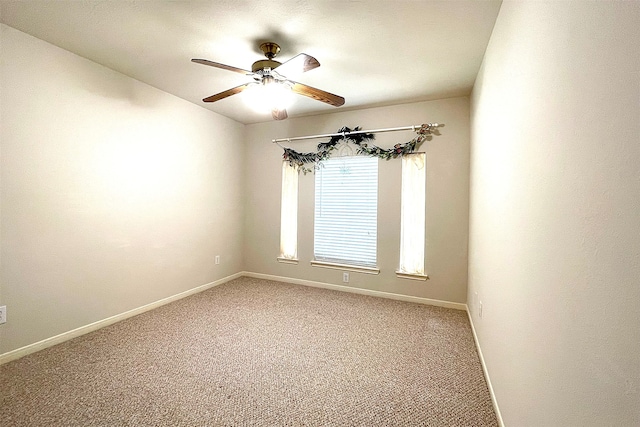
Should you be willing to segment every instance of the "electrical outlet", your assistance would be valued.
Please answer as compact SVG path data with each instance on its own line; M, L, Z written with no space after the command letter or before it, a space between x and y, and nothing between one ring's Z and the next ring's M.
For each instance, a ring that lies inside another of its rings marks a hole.
M6 306L0 306L0 324L6 323L7 319L7 310Z
M347 272L343 272L343 281L344 283L348 283L349 281L349 273Z
M482 301L479 301L478 314L479 318L482 318L483 314L483 305Z
M215 264L218 265L220 264L220 257L221 256L217 255L215 257Z

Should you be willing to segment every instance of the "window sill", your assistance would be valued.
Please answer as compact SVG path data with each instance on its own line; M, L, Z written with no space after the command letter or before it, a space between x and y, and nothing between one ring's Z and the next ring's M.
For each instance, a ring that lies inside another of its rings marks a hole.
M396 271L396 274L398 278L423 281L429 280L429 276L427 275L410 273L406 273L398 271Z
M312 266L317 267L333 269L346 271L359 272L367 274L379 274L380 272L379 268L375 267L368 267L352 265L335 263L314 260L310 262Z
M279 257L277 257L277 261L281 263L288 264L297 264L299 263L298 259L294 259Z

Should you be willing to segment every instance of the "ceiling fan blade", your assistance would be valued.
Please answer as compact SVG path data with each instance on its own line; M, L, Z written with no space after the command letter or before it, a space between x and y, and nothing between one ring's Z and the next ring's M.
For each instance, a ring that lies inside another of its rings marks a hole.
M305 72L311 70L320 66L320 63L313 57L304 53L301 53L296 56L278 66L277 68L277 72L283 75L286 75L292 73L300 73Z
M241 92L247 88L251 83L246 83L248 84L241 85L219 93L208 97L203 99L203 102L215 102L230 96Z
M274 120L282 120L287 119L288 115L286 109L280 109L274 108L272 111L272 116Z
M296 82L290 81L292 84L291 90L294 92L337 107L341 106L345 103L345 99L343 97L315 88L302 84Z
M231 66L211 61L203 59L191 59L191 61L197 63L227 70L247 75L252 75L253 73L252 71L246 70Z

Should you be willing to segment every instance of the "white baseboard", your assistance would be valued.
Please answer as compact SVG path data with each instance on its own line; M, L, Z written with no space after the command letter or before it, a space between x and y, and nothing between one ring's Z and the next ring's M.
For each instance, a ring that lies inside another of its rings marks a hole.
M484 375L489 391L495 413L496 413L497 420L500 427L504 427L504 423L502 417L495 394L492 385L479 342L474 325L471 311L469 310L467 305L466 309L470 322L475 344L477 349Z
M466 304L452 302L405 295L352 287L292 278L244 271L242 275L248 277L282 282L314 287L334 290L365 295L385 298L403 301L443 307L461 310L467 310Z
M134 316L200 292L235 279L241 277L244 273L236 273L226 277L197 287L137 308L107 318L63 333L0 355L0 365L69 340Z

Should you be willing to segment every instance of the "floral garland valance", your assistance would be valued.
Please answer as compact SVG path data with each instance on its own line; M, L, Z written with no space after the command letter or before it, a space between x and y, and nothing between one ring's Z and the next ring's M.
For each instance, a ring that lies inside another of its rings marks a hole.
M403 144L395 144L393 148L388 149L384 149L369 143L376 137L371 133L361 132L361 127L356 127L352 129L345 127L338 130L339 135L331 137L329 141L318 144L316 152L301 153L289 148L284 147L283 159L288 161L291 166L298 166L300 171L304 173L310 172L317 168L320 162L330 158L332 154L337 148L338 144L343 141L352 143L358 147L356 154L377 157L387 160L408 154L413 153L425 140L430 139L438 125L429 123L430 124L423 124L415 130L418 135L410 141ZM306 166L313 164L312 168Z

